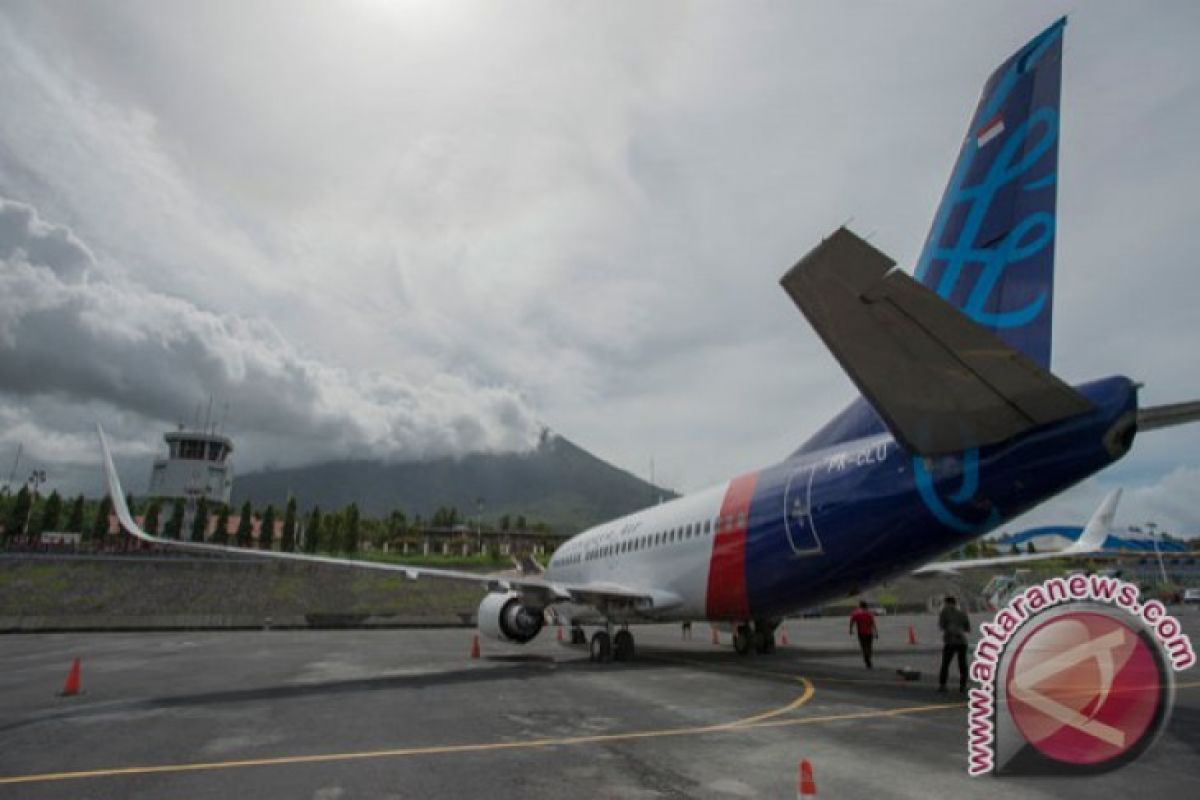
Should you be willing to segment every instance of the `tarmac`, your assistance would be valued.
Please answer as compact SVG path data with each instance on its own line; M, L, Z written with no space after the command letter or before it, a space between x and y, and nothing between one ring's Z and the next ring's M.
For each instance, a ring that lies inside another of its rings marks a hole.
M1176 704L1164 733L1141 758L1114 772L1094 777L967 777L965 704L961 695L934 692L939 653L935 617L882 617L875 670L865 670L843 618L790 620L784 628L791 643L772 655L737 656L724 632L714 647L708 625L695 624L692 641L683 641L679 626L635 627L639 654L633 663L593 664L584 649L557 643L553 627L524 648L483 640L483 658L470 659L471 629L37 634L0 637L0 798L427 798L789 798L797 796L798 762L811 762L818 796L845 798L1010 797L1193 796L1200 774L1200 668L1178 674ZM58 697L72 660L81 658L82 695ZM1200 611L1178 610L1185 632L1200 636ZM895 672L903 667L922 671L920 681L902 681ZM908 625L916 627L918 645L907 644Z

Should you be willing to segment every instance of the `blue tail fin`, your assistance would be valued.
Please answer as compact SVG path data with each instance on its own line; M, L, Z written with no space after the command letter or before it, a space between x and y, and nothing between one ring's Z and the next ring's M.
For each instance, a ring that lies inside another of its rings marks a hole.
M1058 129L1064 18L1050 26L1002 64L986 83L915 271L918 280L1040 365L1049 369L1051 349ZM882 421L867 402L859 397L797 450L797 455L884 431Z
M999 67L987 81L916 269L918 280L1043 367L1049 368L1051 351L1057 161L1062 37L1065 18L1050 26Z

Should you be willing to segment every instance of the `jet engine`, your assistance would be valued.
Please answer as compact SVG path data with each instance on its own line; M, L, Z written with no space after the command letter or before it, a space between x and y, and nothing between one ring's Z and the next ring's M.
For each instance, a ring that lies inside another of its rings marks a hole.
M497 592L488 594L480 604L477 614L478 627L481 632L499 641L523 644L528 642L538 635L544 624L543 610L522 605L516 592L502 593Z

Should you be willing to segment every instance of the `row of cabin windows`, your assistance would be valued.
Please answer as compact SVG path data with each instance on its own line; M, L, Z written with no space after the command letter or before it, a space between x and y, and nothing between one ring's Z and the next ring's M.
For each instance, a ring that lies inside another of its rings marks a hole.
M579 563L582 559L582 553L569 553L556 556L553 558L551 563L556 566L566 566L572 564Z
M555 558L552 562L555 566L564 566L630 552L635 552L703 535L710 535L714 530L718 532L734 527L746 527L746 512L741 512L735 516L727 515L716 519L693 523L653 534L648 534L588 551L568 553Z
M611 543L585 553L568 555L563 563L577 563L632 552L637 552L651 548L674 543L734 527L744 527L746 523L746 513L742 512L735 516L731 515L723 516L715 520L708 519L652 534L641 535L621 542Z

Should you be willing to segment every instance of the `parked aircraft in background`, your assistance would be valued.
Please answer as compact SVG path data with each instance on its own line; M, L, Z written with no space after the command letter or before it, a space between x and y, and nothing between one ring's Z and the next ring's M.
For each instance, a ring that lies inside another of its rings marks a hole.
M1200 419L1200 403L1139 410L1137 383L1118 375L1071 387L1050 372L1061 53L1065 20L1058 21L1017 51L987 80L913 277L895 268L892 260L846 229L838 229L787 272L781 283L863 395L781 463L584 531L562 544L541 575L508 577L166 540L142 532L129 512L104 437L100 432L110 492L122 526L129 534L165 547L401 572L409 576L473 582L489 590L478 610L479 629L501 640L522 643L535 638L550 611L574 625L573 636L583 638L583 625L597 625L589 641L593 659L630 658L635 650L629 623L701 619L731 627L738 652L774 650L774 631L784 615L863 590L971 541L1124 457L1140 431Z
M1095 511L1077 540L1063 550L1001 556L935 562L914 570L913 574L919 576L935 574L953 574L972 569L1006 566L1024 566L1031 562L1053 559L1067 559L1094 558L1103 551L1105 542L1112 530L1115 512L1121 496L1121 488L1109 493Z

